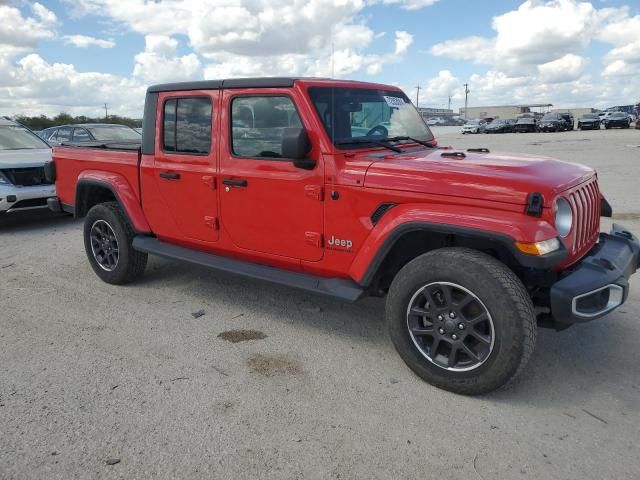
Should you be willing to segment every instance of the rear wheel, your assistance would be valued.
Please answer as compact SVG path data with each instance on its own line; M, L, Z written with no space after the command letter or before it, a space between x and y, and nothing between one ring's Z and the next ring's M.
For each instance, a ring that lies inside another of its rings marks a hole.
M107 283L119 285L128 283L143 275L147 262L147 254L133 250L132 243L135 234L121 208L117 202L107 202L93 207L87 214L84 224L84 240L86 253L93 270L101 279Z
M421 378L438 387L461 394L481 394L497 389L515 379L524 368L534 348L536 336L536 323L532 303L525 288L512 271L492 257L474 250L459 248L443 248L425 254L413 260L400 271L392 283L387 300L386 313L388 328L395 347L407 365Z

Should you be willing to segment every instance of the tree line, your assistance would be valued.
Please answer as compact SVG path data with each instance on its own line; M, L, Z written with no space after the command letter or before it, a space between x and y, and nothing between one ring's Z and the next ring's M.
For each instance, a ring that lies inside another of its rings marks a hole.
M142 126L142 120L129 118L116 115L109 115L107 119L103 118L92 118L84 116L73 116L66 113L61 113L53 117L49 117L45 115L31 116L19 115L15 117L16 121L32 130L37 131L60 125L70 124L93 123L99 123L120 124L129 126L133 128L138 128Z

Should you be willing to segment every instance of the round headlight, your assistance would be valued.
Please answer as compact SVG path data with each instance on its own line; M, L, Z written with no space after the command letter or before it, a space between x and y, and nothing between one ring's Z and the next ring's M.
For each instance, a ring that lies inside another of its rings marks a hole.
M566 199L561 197L556 200L555 211L555 223L556 229L561 237L566 237L570 233L572 225L573 220L573 216L570 204Z

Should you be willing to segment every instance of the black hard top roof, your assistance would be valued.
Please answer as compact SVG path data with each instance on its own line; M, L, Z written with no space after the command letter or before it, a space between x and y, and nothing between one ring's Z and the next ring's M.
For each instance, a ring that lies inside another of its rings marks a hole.
M299 80L318 81L323 81L332 80L331 78L321 77L259 77L255 78L241 78L184 82L171 83L148 86L147 93L151 93L177 91L200 90L232 89L239 88L288 88L293 87L295 81ZM373 86L379 84L349 80L334 80L342 83L346 82L352 84L369 85Z
M295 81L300 78L288 77L263 77L259 78L242 78L218 80L212 80L185 82L172 83L153 85L148 88L146 92L160 92L186 90L207 90L227 88L281 88L292 87Z

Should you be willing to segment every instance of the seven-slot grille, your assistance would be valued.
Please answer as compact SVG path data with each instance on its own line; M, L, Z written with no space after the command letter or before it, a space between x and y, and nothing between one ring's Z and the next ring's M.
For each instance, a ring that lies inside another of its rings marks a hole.
M573 218L572 247L571 249L572 253L577 253L594 243L599 233L599 228L601 208L600 201L600 194L596 176L594 178L576 188L569 193L566 197L570 204L573 212Z

